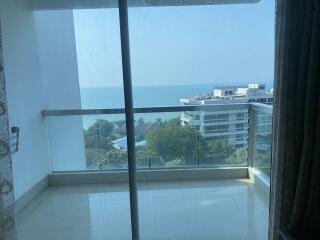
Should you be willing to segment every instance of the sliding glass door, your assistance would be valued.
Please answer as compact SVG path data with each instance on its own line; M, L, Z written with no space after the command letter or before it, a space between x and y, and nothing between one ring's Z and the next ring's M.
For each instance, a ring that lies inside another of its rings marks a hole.
M260 169L269 174L267 164L257 165L270 152L271 146L264 143L270 139L270 133L259 133L252 156L248 156L250 125L259 126L259 118L254 125L250 116L254 109L253 104L258 104L262 110L272 103L274 7L270 0L174 0L170 1L142 0L50 1L33 0L34 16L46 109L43 113L47 130L48 144L52 173L51 182L59 186L52 188L39 200L49 204L34 203L21 220L22 235L34 239L46 239L46 228L49 224L61 239L144 239L148 240L187 239L266 239L267 219L267 207L261 203L261 194L255 193L248 178L249 159L258 158L252 166ZM46 214L52 216L52 220L45 218Z
M130 5L136 1L129 1L129 13L130 46L134 107L145 109L135 114L135 140L139 196L140 239L265 239L267 228L267 213L246 185L234 180L225 180L233 174L225 172L221 180L213 180L214 173L206 169L232 169L236 171L244 167L248 167L249 121L250 107L241 104L248 103L251 97L261 94L264 99L273 97L269 90L273 83L273 28L274 4L270 1L245 1L233 1L234 4L225 4L231 1L211 1L219 4L205 4L201 1L160 1L156 3L151 0L143 6ZM251 223L256 220L262 222L259 230ZM265 219L258 218L256 212L265 214ZM247 202L253 203L253 208Z
M42 194L40 199L35 200L18 218L19 223L18 230L21 239L120 239L131 239L131 226L128 172L128 155L126 145L127 134L125 113L121 111L99 111L99 109L124 109L125 105L124 99L121 51L120 27L118 1L114 0L101 8L93 3L84 4L81 0L77 6L64 6L69 10L37 10L33 11L37 35L37 39L45 91L44 98L46 102L48 113L52 109L59 110L57 114L45 115L52 174L67 173L80 174L79 178L84 183L89 183L81 173L88 173L89 178L95 179L104 172L117 171L108 178L101 177L99 181L94 180L90 185L85 184L74 185L50 183L58 186L51 188Z

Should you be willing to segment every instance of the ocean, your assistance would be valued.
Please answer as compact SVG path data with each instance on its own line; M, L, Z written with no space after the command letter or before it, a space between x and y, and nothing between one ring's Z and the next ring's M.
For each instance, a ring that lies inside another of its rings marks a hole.
M167 106L177 106L181 105L179 99L181 98L207 94L213 91L215 85L211 84L200 84L198 85L183 85L161 86L139 86L133 87L133 101L134 107L144 107ZM122 87L111 87L107 88L81 88L81 101L82 109L116 108L124 108L124 96ZM111 121L124 120L125 118L124 114L119 114L115 115L111 115L87 116L83 117L83 124L85 129L87 128L97 120L95 119L106 119ZM135 117L136 120L141 117L146 121L154 121L158 118L166 120L179 116L181 113L153 113L151 114L136 114ZM267 84L267 89L273 88L270 84ZM232 86L240 86L235 84Z
M133 87L133 99L134 107L141 107L164 106L177 106L181 105L179 101L180 98L194 96L208 93L213 91L213 85L180 85L178 86L145 86ZM81 88L81 100L83 109L98 108L124 108L124 100L123 89L120 87L111 87L109 88Z

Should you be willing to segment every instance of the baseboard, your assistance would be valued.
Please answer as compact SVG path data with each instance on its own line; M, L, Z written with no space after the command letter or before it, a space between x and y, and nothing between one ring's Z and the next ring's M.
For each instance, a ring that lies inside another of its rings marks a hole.
M48 176L46 176L36 184L29 190L25 193L19 198L15 201L15 211L17 215L23 208L24 208L34 199L44 190L47 188L48 184Z
M137 174L137 178L139 182L160 181L185 180L197 180L216 179L239 178L248 178L248 167L234 167L232 168L208 168L186 169L170 169L148 170L138 170ZM106 171L104 172L98 171L96 172L56 172L49 175L48 182L49 185L83 184L115 183L124 183L128 182L128 171L119 171L111 172Z

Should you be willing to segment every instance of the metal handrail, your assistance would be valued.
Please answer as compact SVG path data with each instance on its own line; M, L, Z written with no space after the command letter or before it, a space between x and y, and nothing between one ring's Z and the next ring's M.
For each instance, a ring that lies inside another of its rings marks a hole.
M251 103L251 106L252 110L259 111L266 113L270 113L271 114L273 110L273 106L271 105L260 103Z
M33 0L29 2L29 7L33 10L59 10L63 9L64 10L85 9L118 8L118 4L117 1L96 0L94 1L83 0L71 1L52 0L50 1L37 0ZM261 0L164 0L158 1L135 0L131 0L127 2L129 8L136 7L159 7L172 6L170 7L179 6L193 6L200 5L233 4L256 4Z
M146 107L134 108L134 113L154 113L173 112L196 111L218 111L239 110L248 109L251 103L233 103L231 104L217 104L199 105L177 106L151 107ZM52 116L61 116L84 115L91 115L114 114L125 114L125 108L111 108L109 109L76 109L54 110L43 110L41 114L45 117Z

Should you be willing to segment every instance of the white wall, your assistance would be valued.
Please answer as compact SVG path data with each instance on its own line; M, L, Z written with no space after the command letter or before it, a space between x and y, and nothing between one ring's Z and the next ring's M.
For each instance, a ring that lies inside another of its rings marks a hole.
M43 83L45 94L45 102L48 109L67 109L80 108L81 106L78 72L76 48L74 31L73 12L72 10L60 10L56 11L35 11L34 13L36 28L36 33L38 46Z
M2 24L3 38L4 63L5 71L9 118L10 126L16 126L20 127L20 147L19 152L12 155L15 190L16 199L38 182L50 172L50 164L48 152L45 123L41 115L41 110L45 107L44 102L40 68L37 45L33 13L16 0L0 0L0 15Z
M45 97L45 104L47 109L81 109L81 102L79 81L75 38L73 16L73 10L67 10L65 11L60 10L56 11L38 11L34 12L36 27L37 38ZM82 120L81 116L75 116L73 117L52 117L47 119L48 135L50 155L52 163L52 170L56 171L73 170L85 170L86 166Z
M72 11L61 11L57 13L35 13L23 4L23 0L0 0L0 13L3 35L4 61L10 126L18 126L20 130L20 145L19 152L13 154L13 171L16 200L51 172L52 167L56 170L70 170L85 169L85 160L84 143L81 118L77 117L68 119L51 119L47 123L40 113L43 109L81 108L76 52Z

